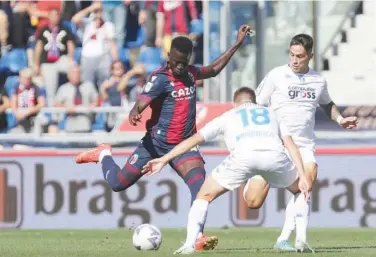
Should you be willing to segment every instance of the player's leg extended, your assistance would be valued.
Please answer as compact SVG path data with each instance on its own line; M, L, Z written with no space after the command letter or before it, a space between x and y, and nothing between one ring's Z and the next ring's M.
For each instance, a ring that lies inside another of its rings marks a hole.
M131 186L135 183L141 178L143 174L141 172L142 168L151 158L151 156L145 147L145 142L141 142L134 152L127 161L125 165L122 169L116 164L112 157L111 149L111 145L103 144L90 150L80 153L76 158L77 163L101 162L102 166L102 170L104 178L113 191L117 192L125 190Z
M176 254L189 254L195 252L195 248L196 242L200 232L202 226L206 221L207 214L209 203L210 203L219 196L228 191L224 188L210 175L205 181L192 204L188 216L187 231L186 240L183 246L173 253Z
M191 204L195 200L197 195L201 188L204 183L206 174L204 167L204 163L199 151L191 151L184 154L172 161L171 165L183 179L189 188L191 195ZM218 243L218 237L214 236L207 237L203 234L205 222L201 224L199 239L197 241L196 250L211 250L215 248Z

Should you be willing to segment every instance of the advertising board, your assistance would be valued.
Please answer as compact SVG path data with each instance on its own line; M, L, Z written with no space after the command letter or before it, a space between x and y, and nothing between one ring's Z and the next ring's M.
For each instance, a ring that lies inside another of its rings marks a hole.
M111 191L103 177L100 164L89 164L77 165L74 161L75 153L63 152L1 152L0 157L0 227L10 227L47 229L70 228L104 228L133 227L142 223L152 223L161 228L185 228L190 202L190 194L182 179L169 167L155 176L142 178L137 184L124 192L117 193ZM319 178L312 193L310 227L376 227L376 149L364 149L318 149ZM284 208L291 194L282 189L272 189L263 207L259 210L249 210L245 207L241 190L226 194L214 201L209 210L207 227L248 226L281 227L284 217ZM226 157L226 151L203 151L208 173ZM120 167L129 156L130 152L118 152L113 155Z

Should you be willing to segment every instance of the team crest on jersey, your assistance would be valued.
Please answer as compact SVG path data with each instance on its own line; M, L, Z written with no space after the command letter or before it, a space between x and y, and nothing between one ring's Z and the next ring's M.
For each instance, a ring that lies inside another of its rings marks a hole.
M138 159L138 155L136 154L135 154L131 156L129 160L129 164L133 165L134 164L136 163Z
M191 81L194 82L195 82L195 80L193 74L190 72L188 72L188 75Z
M151 78L151 82L154 82L155 81L157 77L156 76L152 76Z

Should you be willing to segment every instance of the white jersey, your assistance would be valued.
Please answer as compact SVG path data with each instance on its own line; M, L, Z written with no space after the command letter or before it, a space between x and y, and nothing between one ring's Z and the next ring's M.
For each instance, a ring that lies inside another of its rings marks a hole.
M318 104L327 104L332 101L328 93L326 80L319 74L315 71L311 69L305 74L295 74L287 64L273 69L268 73L260 84L256 91L256 99L258 104L271 107L275 112L279 123L282 124L293 137L298 146L309 146L314 147L314 136L315 114Z
M230 110L210 122L199 131L206 141L212 140L222 134L227 147L231 153L234 149L261 150L268 150L285 151L279 134L285 135L284 129L279 130L276 118L272 111L266 107L250 103L246 103L238 107Z

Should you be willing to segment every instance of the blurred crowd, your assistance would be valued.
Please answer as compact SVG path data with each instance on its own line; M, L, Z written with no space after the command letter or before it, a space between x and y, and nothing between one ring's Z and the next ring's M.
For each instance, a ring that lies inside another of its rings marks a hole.
M203 58L203 40L202 5L201 1L134 1L130 0L114 1L36 1L18 0L8 1L0 0L0 133L29 133L35 129L35 120L43 107L63 107L67 111L58 115L53 113L44 115L44 132L55 133L62 130L69 132L89 132L95 130L112 131L117 116L103 113L79 113L74 109L78 107L123 106L133 103L151 72L161 66L164 62L173 36L178 35L186 35L194 41L194 54L190 63L202 66Z

